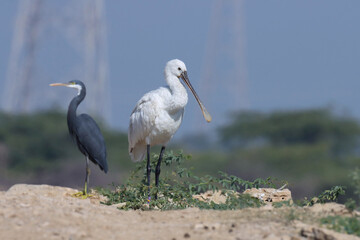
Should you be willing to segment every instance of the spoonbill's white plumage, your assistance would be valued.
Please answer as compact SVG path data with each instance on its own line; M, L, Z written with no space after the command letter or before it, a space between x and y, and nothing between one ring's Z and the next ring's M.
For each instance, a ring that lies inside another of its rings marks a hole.
M128 132L129 149L129 153L133 161L142 161L147 153L147 174L148 186L150 186L150 147L156 145L162 146L155 174L155 181L157 187L159 178L161 161L163 152L167 144L179 128L183 119L184 109L188 101L188 97L186 89L180 78L184 81L194 95L199 104L203 114L207 122L211 122L211 117L197 95L190 82L187 75L187 69L184 63L177 59L167 62L164 73L167 86L156 89L145 94L139 101L131 114Z

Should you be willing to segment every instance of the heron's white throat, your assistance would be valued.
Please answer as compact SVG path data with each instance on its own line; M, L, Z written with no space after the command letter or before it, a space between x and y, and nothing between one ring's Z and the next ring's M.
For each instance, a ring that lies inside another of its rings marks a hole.
M78 90L78 94L76 95L80 95L82 88L80 85L74 84L76 85L68 85L68 87L72 88L76 88Z

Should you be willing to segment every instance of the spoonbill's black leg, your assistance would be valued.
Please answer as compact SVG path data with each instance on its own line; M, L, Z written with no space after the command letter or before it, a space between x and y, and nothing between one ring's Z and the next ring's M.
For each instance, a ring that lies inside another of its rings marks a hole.
M147 145L147 176L148 192L148 201L149 203L151 199L150 192L150 176L151 172L150 157L150 145Z
M165 146L162 146L159 157L155 172L155 183L157 188L159 184L159 177L161 169L161 164L163 153L165 149ZM155 195L155 199L157 199L157 195Z

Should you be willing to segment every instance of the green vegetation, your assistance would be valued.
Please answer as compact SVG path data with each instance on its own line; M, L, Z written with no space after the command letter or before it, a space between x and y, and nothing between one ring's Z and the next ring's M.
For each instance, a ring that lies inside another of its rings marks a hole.
M302 197L306 194L311 196L324 189L337 185L350 186L348 175L349 171L359 164L360 160L358 148L360 136L360 125L357 120L345 115L336 114L330 109L321 109L290 111L282 111L266 113L251 111L238 112L231 115L229 123L218 130L220 141L227 153L224 162L232 174L239 176L255 176L259 177L272 176L287 180L292 190L300 188L304 190L298 192L294 191L294 196L298 198Z
M109 164L112 172L127 173L136 166L131 175L122 175L129 178L124 184L114 184L109 188L98 188L99 193L109 198L104 204L119 204L119 209L157 209L166 210L193 207L222 210L262 206L262 202L245 194L239 194L246 189L254 187L278 187L284 184L275 178L287 180L294 197L302 200L295 200L298 206L308 206L318 203L344 201L347 209L352 212L359 209L360 191L359 147L360 125L356 120L346 116L340 116L328 109L265 113L257 112L240 112L233 115L229 123L218 130L220 142L206 149L206 145L211 143L206 136L187 138L193 148L192 157L182 152L167 151L164 156L159 188L151 186L151 195L159 194L158 200L153 199L148 203L145 176L145 161L135 165L129 160L127 137L125 133L110 129L100 124L107 146ZM16 174L31 173L35 176L57 170L66 164L83 158L69 136L66 121L66 114L59 111L48 111L27 115L13 115L0 113L0 155L3 167ZM322 224L334 230L360 236L360 218L356 217L329 216L320 220ZM202 201L200 195L209 190L218 190L225 199L225 203L216 203L210 200ZM290 221L301 217L292 207L285 217ZM292 206L291 201L274 203L274 207ZM159 155L153 154L151 163L154 170ZM312 196L321 191L317 197L304 198L305 193ZM180 150L183 145L178 142L176 146ZM345 189L347 189L347 195L344 199ZM159 152L156 147L152 152Z
M357 208L356 201L351 198L350 198L345 202L345 206L348 211L349 209L349 212L352 212Z
M30 115L14 115L0 114L0 140L7 146L9 153L9 157L7 160L8 169L19 172L32 171L37 172L57 167L59 163L58 159L62 159L70 156L75 148L72 145L70 137L68 137L66 122L66 118L62 113L55 111Z
M329 216L321 219L321 224L325 225L329 228L339 232L344 232L348 234L352 234L358 236L360 236L360 218L358 217L353 217L333 216Z
M331 190L326 190L319 195L319 196L311 198L311 200L310 201L305 198L305 200L301 202L300 203L301 206L311 206L317 203L336 202L338 199L340 195L344 195L345 193L345 187L341 186L335 186L330 189Z
M264 179L259 178L252 181L248 181L226 173L219 171L217 177L209 175L199 177L186 168L181 166L192 158L188 155L186 155L182 152L176 153L172 151L166 151L163 157L163 164L162 175L157 189L152 182L151 189L151 196L158 195L159 199L152 199L148 204L148 188L146 184L146 161L138 163L132 174L126 183L122 185L111 185L115 189L105 188L98 188L97 191L109 199L103 203L107 205L120 204L119 209L140 209L145 210L158 209L163 210L182 209L190 207L197 207L201 209L227 210L232 209L239 209L249 207L258 207L262 205L261 201L246 194L240 194L245 190L250 188L269 187L276 188L284 183L270 178ZM328 190L323 191L319 196L297 202L301 206L310 206L316 203L336 202L340 195L346 194L343 186L335 186ZM203 201L193 197L204 193L209 190L221 192L227 202L223 203L216 203L212 201ZM289 201L285 201L272 204L276 208L293 205ZM151 159L152 174L157 163L158 155L154 154Z
M354 188L354 193L359 200L360 200L360 170L357 166L355 169L356 170L351 171L350 175L351 181L352 179L351 183Z
M359 203L360 199L360 169L357 167L352 171L350 173L350 183L353 188L354 193L354 197L358 200ZM357 201L351 198L348 198L345 203L346 208L351 212L352 212L355 210L359 210L360 208L357 203Z
M237 209L249 207L259 207L261 204L259 200L251 197L246 194L238 194L244 190L252 187L256 188L274 186L273 181L269 178L265 180L261 179L257 179L251 182L239 178L235 176L229 175L223 172L219 172L218 177L207 175L200 177L196 176L189 170L181 166L183 162L190 159L190 156L185 155L181 152L174 154L171 150L165 153L163 159L164 163L158 189L152 185L151 190L151 195L154 196L157 192L158 196L158 200L152 199L148 205L148 202L145 167L145 161L138 164L135 170L125 185L114 186L116 191L104 188L98 188L98 192L108 198L108 202L103 203L108 205L124 203L119 209L159 209L163 210L180 209L191 207L197 207L203 209L214 209L218 210L233 209ZM206 192L208 190L219 191L226 199L226 203L220 203L201 201L192 196ZM151 160L152 170L154 170L159 156L154 154Z
M285 207L289 207L293 205L289 199L288 201L274 202L272 205L273 207L278 208Z
M230 124L221 128L220 133L222 140L225 144L238 145L248 145L255 140L263 139L270 145L274 146L285 145L291 145L304 143L309 144L313 144L321 142L325 142L329 143L334 154L348 153L349 150L354 150L357 136L360 134L360 128L358 123L352 119L347 117L339 116L334 115L329 109L317 109L313 110L290 111L284 112L262 113L250 111L241 112L233 115L232 120Z
M348 201L348 206L355 209L359 202L360 192L360 170L355 168L360 163L359 150L360 124L351 117L337 114L330 109L272 112L268 113L249 111L234 113L227 124L218 129L219 142L213 144L208 136L202 135L187 138L185 143L171 141L175 144L177 150L188 144L194 149L186 152L192 152L192 160L184 162L176 167L170 152L169 157L174 164L167 166L169 172L168 181L163 177L163 187L169 185L168 189L159 189L165 196L175 185L193 192L202 192L210 188L224 189L236 191L253 186L270 184L265 180L268 176L288 180L294 199L303 199L305 195L311 200L306 200L304 204L312 205L314 200L319 201L330 201L334 194L340 194L343 188L331 189L331 186L345 186L348 190L346 196L341 198L339 202L345 202L348 197L354 198L353 202ZM69 136L66 123L66 114L56 110L25 115L21 114L15 115L0 113L0 148L2 168L16 174L26 174L30 173L35 175L48 174L74 162L79 162L84 159ZM127 134L117 130L107 128L104 124L100 124L107 146L110 172L121 175L120 183L124 182L134 166L128 155ZM325 195L312 199L311 197L325 189L330 189ZM134 175L131 179L133 187L137 179L143 188L142 175L136 179ZM136 170L138 175L146 168L141 168ZM158 152L158 148L152 148L153 152ZM181 156L186 158L186 153ZM163 170L162 176L166 177ZM186 169L191 169L191 173Z

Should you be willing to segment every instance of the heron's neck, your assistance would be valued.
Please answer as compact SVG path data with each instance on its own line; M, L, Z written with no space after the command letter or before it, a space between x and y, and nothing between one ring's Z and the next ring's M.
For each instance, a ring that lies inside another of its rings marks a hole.
M77 116L76 112L77 108L79 105L83 100L85 98L86 92L83 88L80 93L75 97L74 97L70 103L68 108L68 112L67 117L68 125L70 128L70 122L74 122L75 121Z
M167 82L172 95L171 100L166 103L169 111L173 111L175 112L184 108L186 105L188 101L188 95L186 89L179 79L176 76L172 75L166 77Z

